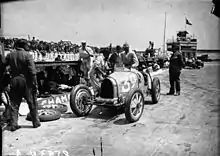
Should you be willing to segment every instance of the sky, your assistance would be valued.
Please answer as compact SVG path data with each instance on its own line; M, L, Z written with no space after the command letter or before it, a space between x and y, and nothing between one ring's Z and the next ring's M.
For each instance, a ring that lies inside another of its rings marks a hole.
M153 41L156 48L162 48L165 23L165 12L167 12L166 29L166 39L176 37L176 32L180 30L185 30L185 17L192 23L192 26L187 26L186 28L190 33L198 38L198 49L220 49L220 19L210 13L211 12L212 4L211 0L29 0L3 4L2 21L3 35L7 37L22 37L26 38L29 34L31 38L34 36L40 40L51 41L69 40L74 43L79 44L81 40L86 40L89 45L102 46L107 46L111 43L114 45L121 45L126 42L134 49L139 50L144 50L148 47L149 41Z

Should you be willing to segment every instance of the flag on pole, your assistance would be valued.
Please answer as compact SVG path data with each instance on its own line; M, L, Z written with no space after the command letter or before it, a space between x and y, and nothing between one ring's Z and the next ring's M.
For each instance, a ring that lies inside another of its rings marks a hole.
M192 24L186 17L185 20L187 25L192 25Z

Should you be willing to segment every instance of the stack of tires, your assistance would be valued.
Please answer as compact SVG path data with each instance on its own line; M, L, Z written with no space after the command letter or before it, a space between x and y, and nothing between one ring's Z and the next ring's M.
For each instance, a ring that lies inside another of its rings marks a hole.
M38 106L38 112L40 121L43 122L52 121L60 119L61 115L62 114L66 113L68 109L67 106L68 105L62 104L44 104L46 105L42 105ZM30 121L32 121L32 117L31 117L30 113L28 113L26 119Z

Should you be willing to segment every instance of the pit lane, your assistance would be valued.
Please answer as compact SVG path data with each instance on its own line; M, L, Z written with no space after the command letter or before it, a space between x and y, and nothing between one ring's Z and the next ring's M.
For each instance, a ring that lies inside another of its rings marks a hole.
M159 103L155 105L151 105L150 103L146 103L143 115L138 123L128 124L125 119L124 114L114 113L106 109L102 109L98 107L93 109L89 116L85 117L79 118L72 114L70 109L58 120L52 122L42 123L41 127L37 129L32 128L31 122L25 120L25 117L19 117L19 123L23 127L15 132L4 131L3 154L16 154L17 149L23 154L30 154L30 151L36 151L39 155L42 150L61 151L68 151L68 154L72 156L76 155L81 156L91 155L94 148L96 155L100 155L100 137L102 137L103 145L103 155L107 156L114 155L129 156L137 155L141 156L152 155L196 155L201 156L214 155L218 155L219 103L219 95L220 91L218 78L219 62L211 62L205 63L205 67L197 70L185 69L182 71L181 80L182 91L180 96L169 96L165 95L169 89L168 71L163 72L158 74L161 81L161 98Z

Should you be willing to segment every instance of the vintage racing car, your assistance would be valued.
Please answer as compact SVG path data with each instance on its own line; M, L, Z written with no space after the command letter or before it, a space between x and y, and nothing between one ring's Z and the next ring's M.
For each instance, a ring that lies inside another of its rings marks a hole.
M126 118L129 122L134 122L138 121L141 116L143 112L145 101L148 95L151 95L153 103L158 103L160 96L160 81L158 77L152 78L150 73L148 71L148 83L145 82L143 74L139 71L135 70L136 71L126 69L126 70L115 71L111 74L105 77L101 84L100 91L98 95L94 94L93 89L92 89L85 85L81 84L78 85L73 88L70 94L70 106L72 110L78 117L85 116L89 114L91 110L93 105L96 105L106 107L124 107L124 110Z

